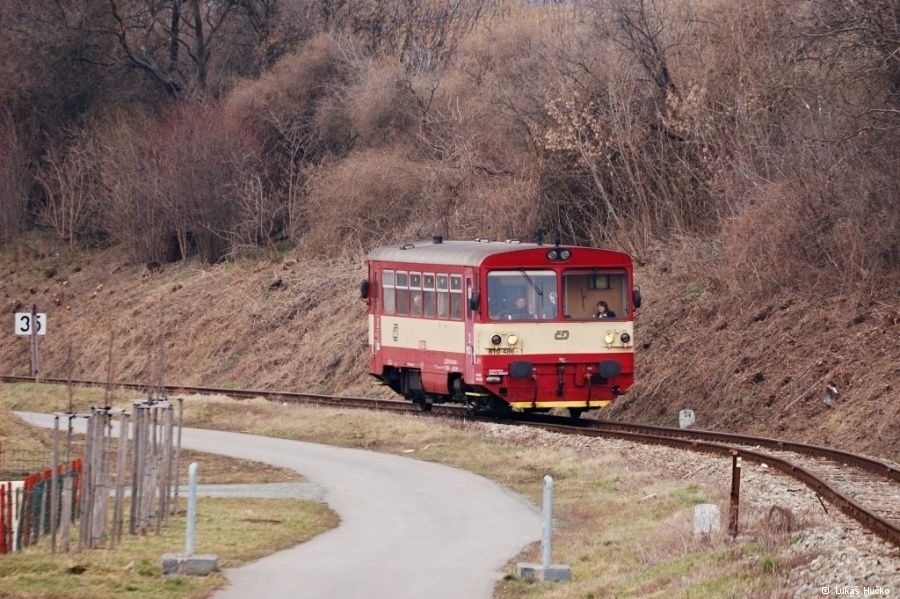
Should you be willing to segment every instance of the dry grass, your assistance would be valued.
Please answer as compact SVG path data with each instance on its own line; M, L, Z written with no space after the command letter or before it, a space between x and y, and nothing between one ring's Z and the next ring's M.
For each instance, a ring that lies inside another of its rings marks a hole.
M549 473L556 479L555 512L557 519L554 560L572 565L575 581L572 585L530 585L508 576L496 589L497 597L584 597L602 587L612 594L631 596L669 596L682 593L700 597L743 596L774 593L778 583L774 572L757 567L761 552L753 543L728 544L722 536L699 542L690 533L690 515L693 504L708 501L723 503L724 494L691 484L660 479L660 473L632 460L620 450L603 455L590 454L565 446L542 446L527 438L500 440L479 425L357 410L273 405L263 400L240 401L211 397L189 397L186 401L186 418L193 425L388 452L465 468L495 480L539 503L542 477ZM537 547L531 547L519 558L530 561L537 560Z
M647 302L638 318L637 383L610 411L611 418L675 426L679 409L695 409L699 427L737 431L787 438L867 452L896 460L900 457L900 441L892 432L900 422L900 409L895 401L900 372L900 303L887 291L871 299L788 291L735 304L722 280L698 273L691 263L704 260L700 245L673 253L656 266L638 273ZM841 395L830 406L825 403L826 385L835 386Z
M162 577L160 562L163 553L176 553L183 548L185 522L182 509L159 536L128 537L114 550L93 550L52 556L46 541L22 552L4 556L0 563L0 596L13 597L92 599L128 597L155 598L205 597L226 583L225 575L216 573L207 577ZM337 525L338 517L323 504L291 500L199 498L198 503L197 552L218 554L220 568L231 568L303 542ZM260 521L259 513L266 513L265 523Z
M13 415L12 411L60 412L69 410L69 391L66 387L53 385L17 384L0 386L0 445L3 451L34 461L34 469L46 469L49 465L38 460L43 457L49 459L52 446L52 433L45 429L31 426ZM257 462L191 450L183 448L181 460L181 475L183 484L187 484L187 466L192 462L197 462L202 473L202 482L206 484L251 483L271 483L303 480L296 471ZM78 388L74 390L72 404L77 412L102 403L103 392L96 389ZM83 444L83 435L76 435L74 441L76 449ZM127 408L130 404L130 399L124 398L115 405ZM116 441L111 444L110 453L115 453Z

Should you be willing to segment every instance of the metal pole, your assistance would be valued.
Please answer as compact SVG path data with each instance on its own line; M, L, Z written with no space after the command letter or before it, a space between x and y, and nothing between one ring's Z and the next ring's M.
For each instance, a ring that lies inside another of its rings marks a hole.
M133 430L132 452L133 456L132 465L132 477L131 494L130 513L129 534L136 534L138 526L140 498L140 482L142 474L140 467L140 459L142 439L142 414L138 402L134 402L132 414Z
M198 464L194 462L189 465L188 498L185 549L185 557L190 556L194 554L196 536L197 490Z
M51 545L51 553L55 555L57 548L57 531L59 492L59 431L59 414L54 414L53 449L50 498L51 496L50 519Z
M183 411L183 398L178 398L178 424L177 445L175 457L175 473L174 478L175 482L174 497L172 503L172 514L174 514L177 509L177 505L179 497L180 481L180 467L181 447L182 433Z
M125 471L127 459L127 449L129 434L129 416L125 410L122 410L119 415L119 429L117 447L116 483L113 523L112 545L121 543L123 534L124 506L124 489L126 477Z
M31 312L31 351L32 371L32 375L35 379L35 383L39 382L39 368L37 338L37 326L36 319L37 311L36 304L33 304Z
M544 479L543 502L543 513L541 553L542 559L542 565L545 571L549 568L551 561L552 517L552 506L553 478L549 475L545 475Z
M738 534L739 504L741 468L741 459L736 452L732 451L732 456L733 460L732 465L732 473L729 516L729 532L733 538Z

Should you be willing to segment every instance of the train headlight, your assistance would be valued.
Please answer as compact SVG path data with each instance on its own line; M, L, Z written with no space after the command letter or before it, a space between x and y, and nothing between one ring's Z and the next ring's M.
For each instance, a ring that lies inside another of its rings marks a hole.
M570 258L571 254L570 250L565 249L561 251L559 255L561 260L566 260Z
M513 346L518 342L518 337L515 335L510 335L507 339L507 341L508 345Z
M559 255L557 250L550 250L547 255L550 260L555 260L557 259Z
M493 335L491 339L491 343L494 345L499 345L502 341L502 339L500 335Z
M627 332L623 332L620 337L621 340L623 344L627 344L631 340L631 336Z
M614 343L615 340L615 336L613 332L609 333L605 336L605 341L607 345L610 345Z

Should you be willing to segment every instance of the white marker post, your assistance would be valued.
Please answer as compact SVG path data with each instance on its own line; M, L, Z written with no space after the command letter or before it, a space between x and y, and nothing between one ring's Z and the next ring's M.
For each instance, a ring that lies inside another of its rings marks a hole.
M551 476L545 475L544 479L542 525L542 543L541 547L542 565L545 571L549 568L551 560L552 538L553 527L552 516L552 504L553 480Z
M543 479L544 483L543 494L542 529L541 554L541 564L521 563L517 564L517 575L526 580L534 580L548 582L569 582L572 578L570 565L551 564L552 536L553 531L552 508L553 478L546 474Z
M188 485L188 500L186 520L185 551L182 555L166 554L162 556L162 571L164 575L206 575L218 570L218 559L216 555L195 555L196 537L198 464L194 462L190 464L188 471L189 480Z
M197 482L198 464L194 462L190 464L188 471L189 476L188 487L188 497L185 548L185 556L189 557L193 555L195 547L196 533L197 499Z

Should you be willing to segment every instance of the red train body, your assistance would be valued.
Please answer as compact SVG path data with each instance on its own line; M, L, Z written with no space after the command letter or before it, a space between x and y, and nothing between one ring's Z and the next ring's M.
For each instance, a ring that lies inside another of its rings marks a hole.
M568 408L573 415L608 405L632 385L634 374L634 311L641 301L634 291L632 260L624 253L594 248L483 241L449 241L435 240L375 249L369 255L364 293L369 307L369 372L400 394L427 409L433 403L449 401L502 410L544 411L553 408ZM610 317L598 318L596 313L600 300L608 305Z

